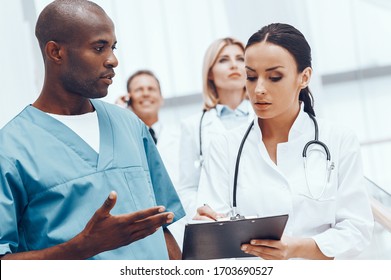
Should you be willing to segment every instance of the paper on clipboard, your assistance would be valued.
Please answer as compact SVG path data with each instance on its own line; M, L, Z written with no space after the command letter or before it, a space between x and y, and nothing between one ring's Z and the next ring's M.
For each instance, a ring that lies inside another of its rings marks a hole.
M229 258L252 257L254 256L244 253L241 249L241 244L246 243L253 239L268 239L279 240L281 237L288 219L288 214L283 215L258 218L244 219L229 221L221 221L202 223L186 224L184 238L182 259L187 260L199 260Z

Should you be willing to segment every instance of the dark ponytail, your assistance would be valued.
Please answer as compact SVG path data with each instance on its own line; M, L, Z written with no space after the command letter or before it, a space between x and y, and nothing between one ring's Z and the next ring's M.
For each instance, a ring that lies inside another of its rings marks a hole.
M252 35L247 42L246 49L255 43L259 43L265 41L282 47L288 51L294 58L297 64L297 69L300 74L305 68L311 67L311 49L303 34L293 26L286 24L278 23L274 23L264 27ZM304 111L314 116L315 114L313 107L313 97L308 86L307 88L302 89L298 99L304 103Z
M315 117L316 116L314 110L314 101L313 96L309 88L307 87L300 91L299 98L299 100L303 102L304 104L304 110L305 112L310 114Z

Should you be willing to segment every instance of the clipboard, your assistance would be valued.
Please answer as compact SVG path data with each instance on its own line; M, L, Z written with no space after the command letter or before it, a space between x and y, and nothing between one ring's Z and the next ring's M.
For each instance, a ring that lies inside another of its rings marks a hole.
M265 239L280 240L286 225L288 218L288 214L283 215L257 218L247 218L235 220L223 221L218 221L202 223L186 224L184 236L182 260L200 260L230 258L253 257L255 256L244 253L241 249L241 244L246 243L253 239Z

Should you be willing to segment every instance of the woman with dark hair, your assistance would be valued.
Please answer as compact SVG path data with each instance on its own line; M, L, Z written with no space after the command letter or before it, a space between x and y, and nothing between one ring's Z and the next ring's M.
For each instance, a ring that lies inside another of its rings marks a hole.
M222 215L230 215L233 211L245 216L271 216L288 214L289 218L281 240L252 240L240 248L245 252L266 259L284 259L297 258L312 259L355 258L369 243L373 227L373 219L365 186L358 140L349 130L315 118L312 95L308 87L312 73L310 47L302 33L290 25L277 23L264 27L249 38L245 52L245 64L247 77L246 88L256 116L244 136L237 131L231 131L215 139L211 146L201 174L197 205L209 205L198 208L196 219L214 219Z

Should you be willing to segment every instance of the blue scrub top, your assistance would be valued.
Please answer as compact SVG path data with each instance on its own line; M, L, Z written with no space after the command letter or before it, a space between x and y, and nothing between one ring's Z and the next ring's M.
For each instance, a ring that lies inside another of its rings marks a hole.
M174 212L176 221L185 215L179 199L163 164L155 145L146 127L132 112L98 100L90 100L97 111L100 133L100 150L98 154L85 142L67 126L32 106L28 106L0 131L0 215L1 219L0 236L0 254L37 250L53 246L69 240L82 231L96 210L100 208L112 189L118 193L118 201L110 213L114 215L132 212L158 205L164 205L168 211ZM169 259L162 229L152 235L126 246L96 255L92 259Z

